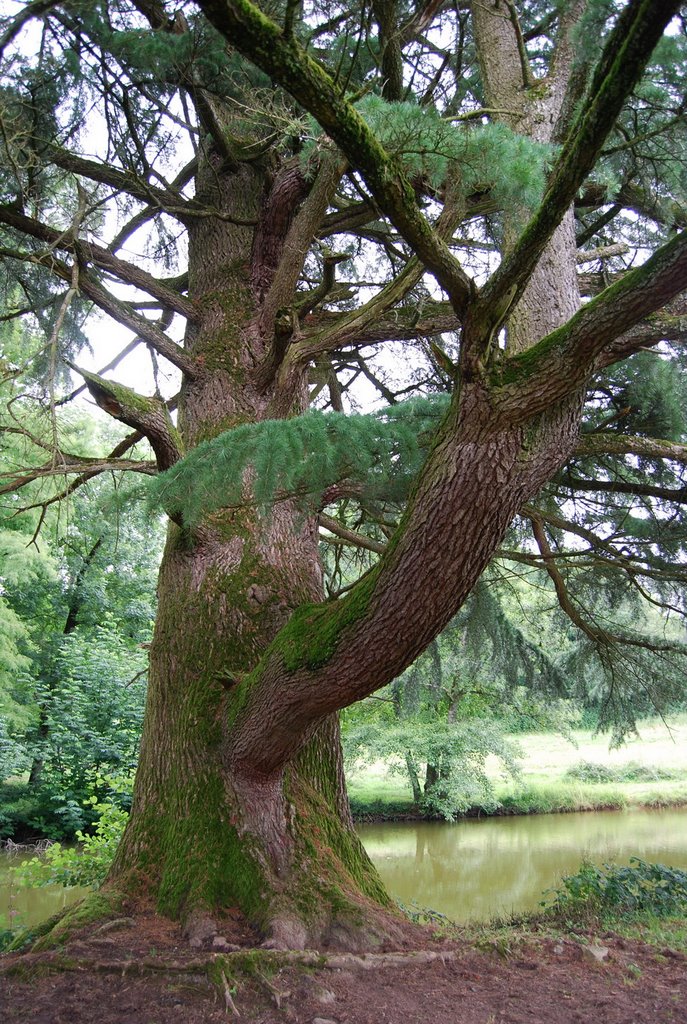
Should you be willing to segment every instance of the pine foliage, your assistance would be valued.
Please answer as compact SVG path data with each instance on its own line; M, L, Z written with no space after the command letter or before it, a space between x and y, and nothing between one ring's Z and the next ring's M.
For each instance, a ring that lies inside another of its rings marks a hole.
M554 147L533 141L512 131L504 124L488 123L462 127L442 117L436 108L412 102L388 102L378 95L370 94L358 102L357 109L387 150L399 160L409 176L426 179L436 190L449 183L454 193L464 196L474 192L491 190L493 196L505 206L515 203L533 209L543 194L548 166L556 152ZM311 120L312 138L303 151L303 157L307 158L321 129Z
M206 515L224 507L254 503L266 508L281 497L296 496L305 508L317 506L327 488L343 481L355 482L366 496L373 497L382 490L388 500L402 500L424 461L432 435L446 409L449 398L438 395L431 398L416 398L363 416L313 411L287 421L271 420L241 425L199 445L185 458L151 483L150 506L161 506L170 514L183 517L185 525L194 526Z

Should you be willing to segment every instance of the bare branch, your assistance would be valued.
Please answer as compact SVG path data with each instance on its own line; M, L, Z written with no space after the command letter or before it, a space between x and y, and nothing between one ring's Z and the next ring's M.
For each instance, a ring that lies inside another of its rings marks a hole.
M362 535L341 525L336 519L321 513L318 517L318 523L338 540L355 547L381 554L386 550L387 544ZM327 538L326 534L320 534L324 541L331 542L331 538Z

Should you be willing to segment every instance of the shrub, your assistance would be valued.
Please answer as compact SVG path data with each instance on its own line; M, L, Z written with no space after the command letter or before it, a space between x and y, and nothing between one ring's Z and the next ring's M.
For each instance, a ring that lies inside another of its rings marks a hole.
M95 795L86 802L88 807L96 817L91 835L77 829L76 836L79 844L78 848L65 848L58 842L53 844L42 854L13 869L22 885L33 886L51 885L74 886L98 886L105 878L128 818L128 810L122 806L131 792L132 778L101 780L108 782L112 790L111 797L101 802Z
M601 868L586 862L575 875L563 877L560 888L547 891L542 906L553 915L581 923L593 920L601 921L624 916L645 915L663 917L684 915L687 911L687 871L645 862L638 858L631 858L628 867L604 864Z
M636 761L631 761L615 767L589 761L581 760L569 768L564 775L565 780L594 783L648 782L669 780L678 777L674 771L644 764Z

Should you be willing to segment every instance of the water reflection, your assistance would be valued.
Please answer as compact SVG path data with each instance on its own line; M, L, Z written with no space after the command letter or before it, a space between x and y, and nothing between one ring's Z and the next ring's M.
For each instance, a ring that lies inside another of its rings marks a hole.
M498 915L537 909L543 891L557 883L561 876L576 871L584 857L598 863L610 860L625 864L631 855L687 869L687 810L641 811L529 816L473 820L456 823L389 823L359 826L361 838L390 892L403 903L431 907L458 921L483 920Z
M529 816L473 820L456 823L388 823L358 827L363 841L391 894L406 904L414 903L437 910L458 921L485 920L497 915L537 909L543 891L556 884L562 875L575 872L584 857L596 862L615 861L625 864L631 855L687 869L687 809L664 811L641 811ZM58 911L88 890L55 888L20 889L10 881L9 866L19 862L0 853L0 927L6 927L9 918L16 924L33 925Z
M19 865L27 856L11 855L0 850L0 930L9 927L25 927L32 926L55 914L86 893L89 889L77 887L66 889L60 886L49 886L37 888L20 888L10 869Z

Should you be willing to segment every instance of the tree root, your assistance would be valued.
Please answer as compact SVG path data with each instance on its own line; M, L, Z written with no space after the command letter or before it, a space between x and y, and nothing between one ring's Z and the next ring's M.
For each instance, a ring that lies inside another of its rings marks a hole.
M410 965L427 964L440 960L445 963L455 960L459 955L456 951L419 951L360 954L344 953L322 954L314 950L296 951L273 951L260 948L230 953L212 953L180 959L153 957L118 959L105 959L52 950L21 954L0 966L0 976L12 977L19 981L30 982L39 972L93 973L137 977L169 975L186 978L187 982L213 988L223 1000L227 1015L241 1016L234 997L240 985L252 983L262 987L278 1010L282 1010L283 1002L291 996L290 990L277 987L270 978L285 969L375 970L384 967L406 967Z
M297 951L274 951L262 949L229 953L213 953L181 960L145 957L136 959L106 959L81 956L69 956L51 951L22 954L20 958L0 966L0 976L29 972L35 968L49 971L113 973L138 976L160 973L222 975L225 979L240 975L259 978L274 993L278 992L266 978L264 972L275 973L284 967L297 967L342 970L375 970L386 967L403 967L440 961L447 964L461 955L453 950L437 951L423 950L362 954L341 953L323 954L313 950ZM287 993L277 993L283 998Z

